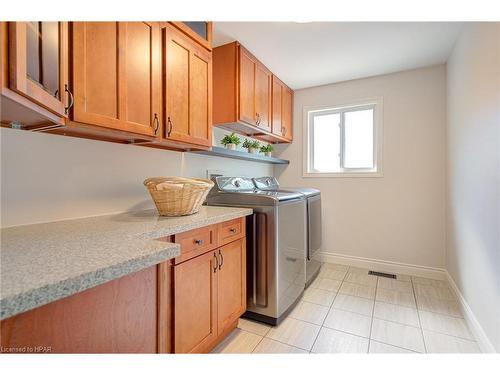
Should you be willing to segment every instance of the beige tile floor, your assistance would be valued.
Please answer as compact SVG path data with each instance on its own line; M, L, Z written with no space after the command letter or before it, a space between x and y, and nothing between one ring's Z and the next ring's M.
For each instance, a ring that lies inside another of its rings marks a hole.
M396 280L368 275L368 270L354 267L325 263L318 277L306 291L301 300L290 314L279 326L273 327L246 319L240 319L238 328L214 349L213 353L434 353L474 353L480 351L461 313L456 297L446 281L398 275Z

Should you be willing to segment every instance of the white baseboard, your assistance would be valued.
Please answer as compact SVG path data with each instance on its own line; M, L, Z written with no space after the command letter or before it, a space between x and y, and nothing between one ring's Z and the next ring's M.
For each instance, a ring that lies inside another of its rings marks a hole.
M469 305L461 293L459 289L451 275L446 271L447 280L449 283L458 299L464 318L467 322L476 340L479 345L482 352L489 353L497 353L493 345L487 336L484 331Z
M382 272L411 275L441 280L446 280L447 274L445 269L401 263L376 259L352 256L343 254L335 253L320 252L317 257L322 262L333 263L356 267L365 268L376 271Z

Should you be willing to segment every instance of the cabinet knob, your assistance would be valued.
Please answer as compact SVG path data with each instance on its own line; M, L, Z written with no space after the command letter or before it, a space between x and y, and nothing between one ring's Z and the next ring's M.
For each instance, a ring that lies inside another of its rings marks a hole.
M203 245L204 243L204 241L200 239L196 239L194 240L195 244L199 245Z
M231 228L230 227L229 232L234 233L236 233L236 229L235 228Z

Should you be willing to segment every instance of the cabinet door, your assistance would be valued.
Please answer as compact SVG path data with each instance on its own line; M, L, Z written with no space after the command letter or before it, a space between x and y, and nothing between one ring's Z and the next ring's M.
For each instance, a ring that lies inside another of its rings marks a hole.
M190 126L189 128L190 142L211 147L212 129L212 60L211 53L198 46L193 45L193 50L190 57L190 89L189 94Z
M159 134L160 128L161 90L161 45L159 24L154 22L119 22L119 64L119 82L120 87L119 114L123 128L127 131L141 134L154 135Z
M255 73L255 107L256 111L257 123L258 127L263 129L267 131L271 131L270 111L271 107L271 73L260 64L256 64Z
M218 334L221 334L225 329L245 312L246 308L246 257L245 240L241 239L230 243L222 247L218 250L219 264L217 275L218 279L218 292L217 294L218 304Z
M280 136L282 135L282 111L283 107L282 102L283 94L282 96L283 91L283 87L279 81L273 76L272 85L272 132Z
M68 60L67 47L67 41L68 29L67 22L9 22L9 54L10 62L9 87L13 90L60 116L67 117L68 90L67 83L67 64Z
M239 119L252 125L256 125L255 96L255 66L256 64L252 58L248 55L244 49L240 47L239 60L239 65L240 69L239 74Z
M159 27L158 23L134 22L73 22L73 86L75 102L72 120L78 122L95 125L146 135L153 135L159 130L160 102L160 50Z
M174 353L203 352L217 336L217 260L215 251L211 251L205 254L189 260L173 267L174 277L174 348Z
M212 101L212 65L211 54L199 46L193 41L172 27L168 26L164 28L165 74L165 120L166 118L164 137L171 140L199 145L211 146Z
M283 107L282 116L283 120L282 131L282 135L286 138L291 141L293 138L293 122L292 124L293 118L292 114L293 108L293 94L291 90L287 88L284 88L283 93Z

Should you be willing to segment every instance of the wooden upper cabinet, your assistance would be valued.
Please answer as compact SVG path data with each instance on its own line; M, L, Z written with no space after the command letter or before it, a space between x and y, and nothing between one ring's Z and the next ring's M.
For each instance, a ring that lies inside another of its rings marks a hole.
M205 146L211 146L212 136L211 132L212 120L212 62L211 53L198 45L198 44L170 25L166 25L164 29L163 65L164 69L164 126L163 137L169 140L189 144Z
M59 116L67 117L68 107L71 103L71 96L68 92L67 80L68 62L68 53L67 49L68 39L68 22L9 22L9 88Z
M282 106L285 100L285 95L280 88L279 93L274 88L273 77L272 73L248 51L236 41L213 49L214 94L213 113L214 125L249 136L275 143L292 141L284 137L282 121L285 121Z
M173 267L174 312L173 319L174 353L204 352L217 337L217 254L214 250L182 263Z
M71 119L76 122L120 130L137 134L152 136L159 133L160 128L161 90L161 65L161 47L159 23L151 22L74 22L72 30L72 79L75 102Z
M217 292L217 319L218 335L224 331L237 319L246 311L246 256L245 239L240 239L221 247L218 251L219 262L217 274L217 283L218 287Z
M277 77L273 75L272 80L272 132L284 138L288 141L292 141L292 111L293 93L291 89L289 88L281 81Z

